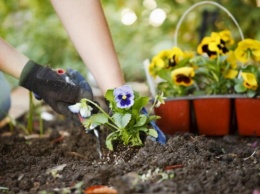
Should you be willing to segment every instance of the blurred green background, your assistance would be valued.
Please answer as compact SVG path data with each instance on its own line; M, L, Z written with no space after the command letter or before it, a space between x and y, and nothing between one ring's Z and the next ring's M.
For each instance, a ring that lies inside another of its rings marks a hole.
M173 41L176 25L183 13L192 5L201 1L189 0L116 0L112 1L108 0L102 0L104 9L110 28L118 56L127 81L138 81L142 82L146 80L143 67L143 62L146 58L150 58L161 49L171 48L173 45ZM49 1L21 0L2 0L0 3L0 11L1 25L0 36L30 58L42 64L49 64L54 67L71 67L85 73L86 66L82 62L61 24ZM178 45L184 49L195 49L202 36L208 35L212 30L217 31L225 29L231 30L233 35L236 40L240 39L238 31L236 27L228 15L218 8L212 5L203 5L195 9L188 14L181 26L178 38ZM252 38L260 40L260 32L257 27L260 26L260 0L220 0L215 1L227 8L236 19L240 26L246 38ZM17 84L16 80L9 78L13 85Z

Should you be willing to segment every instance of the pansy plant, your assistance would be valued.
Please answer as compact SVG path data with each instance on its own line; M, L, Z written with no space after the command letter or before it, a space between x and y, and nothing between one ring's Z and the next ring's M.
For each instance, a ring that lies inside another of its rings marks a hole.
M168 50L164 50L160 52L155 56L153 58L149 66L149 71L152 76L156 79L159 77L161 81L158 85L158 93L163 93L167 96L183 96L188 94L192 90L194 90L193 79L195 73L194 69L188 61L193 57L193 53L189 52L185 52L181 50L181 49L177 47L172 47L174 48Z
M234 92L233 87L234 83L234 79L237 75L238 72L237 67L233 62L233 58L228 56L230 52L230 47L234 45L234 40L231 35L230 31L225 30L218 33L213 31L208 37L204 37L200 43L197 48L198 55L191 61L198 67L196 70L196 82L198 86L199 90L198 94L210 95L215 94L230 94Z
M195 96L202 95L229 94L247 94L250 98L260 93L259 87L260 75L259 71L260 59L260 41L252 39L246 39L242 40L236 45L230 31L225 30L220 32L213 32L208 36L204 37L198 45L195 56L192 52L183 51L177 47L173 47L172 49L160 51L158 54L153 57L149 66L149 71L151 75L155 80L157 84L157 92L163 92L168 97L195 95Z
M105 111L96 103L90 100L86 99L82 99L78 105L78 103L69 107L72 112L76 113L80 112L80 114L83 113L88 112L90 106L94 106L99 109L99 113L91 115L87 115L87 117L82 120L82 124L86 129L88 131L94 128L102 125L110 131L110 132L106 139L106 145L109 150L113 150L113 143L116 141L125 145L137 146L141 146L144 142L145 136L148 136L162 144L165 144L166 141L165 136L161 131L155 124L154 121L160 117L151 114L152 111L147 112L145 109L149 102L149 97L144 96L140 96L140 94L132 89L130 85L124 85L124 86L113 89L107 91L105 95L106 100L109 102L109 106L111 113L109 114ZM165 99L162 95L158 95L155 99L153 104L150 110L152 110L154 106L164 103L164 99Z
M235 54L236 59L240 67L240 72L237 79L236 80L235 91L238 93L246 93L249 97L253 97L258 94L259 94L260 90L258 86L259 86L260 76L259 68L260 62L260 41L251 39L246 39L244 40L239 42L237 47L234 52Z

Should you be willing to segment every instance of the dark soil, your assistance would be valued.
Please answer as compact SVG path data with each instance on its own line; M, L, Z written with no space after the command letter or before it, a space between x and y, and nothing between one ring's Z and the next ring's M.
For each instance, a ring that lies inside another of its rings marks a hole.
M101 141L103 157L99 157L97 150L97 140L93 134L85 132L80 126L75 125L72 121L57 118L53 122L44 122L45 136L28 139L18 126L11 134L8 127L0 130L0 187L5 187L9 190L0 189L0 193L75 193L83 190L93 185L103 185L115 187L119 194L131 193L159 193L163 194L172 193L190 194L195 193L217 193L226 194L237 193L250 194L257 193L260 188L260 138L232 136L220 137L208 137L191 134L178 134L168 137L167 145L163 145L147 140L142 148L131 148L118 145L114 152L109 152L104 146L106 133L101 131ZM79 189L75 189L78 183L82 183ZM58 166L62 168L56 171L52 170Z

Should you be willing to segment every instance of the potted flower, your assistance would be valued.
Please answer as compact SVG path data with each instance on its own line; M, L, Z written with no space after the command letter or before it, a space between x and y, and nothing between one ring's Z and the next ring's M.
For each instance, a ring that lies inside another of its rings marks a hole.
M235 89L237 93L248 94L246 95L253 98L248 98L244 96L235 99L236 111L237 121L239 134L243 135L252 136L260 136L260 126L259 121L257 116L260 112L260 102L259 98L260 90L259 86L260 78L260 73L259 69L260 61L260 41L250 39L246 39L240 42L237 47L235 51L240 67L241 66L239 75L236 81Z
M197 127L200 134L213 135L224 135L229 133L231 122L231 99L226 96L234 93L234 79L238 73L237 66L233 59L234 56L228 47L233 45L234 41L231 35L230 31L225 30L218 33L212 32L210 36L203 38L197 49L198 56L194 57L192 61L197 66L196 75L196 83L198 86L200 94L204 95L204 97L197 98L193 101Z
M149 72L152 77L157 80L157 92L162 93L169 98L170 97L180 97L175 100L168 99L166 104L162 105L159 107L155 107L155 113L161 116L161 119L157 120L158 124L166 133L171 134L175 133L176 131L183 132L188 132L190 128L190 122L191 118L190 113L190 103L188 99L181 97L189 95L195 88L193 77L195 73L194 68L190 66L189 61L192 57L192 53L184 53L180 48L174 47L173 49L165 50L158 53L158 55L154 56L149 66ZM172 110L175 110L173 114Z
M260 112L259 99L255 98L259 93L258 82L260 79L259 63L260 59L260 41L251 39L242 39L236 46L230 31L225 30L220 32L212 32L210 36L204 37L198 46L196 52L187 52L176 46L171 49L161 51L153 57L148 67L148 71L156 84L156 91L159 93L164 93L169 99L165 105L155 109L156 114L160 115L165 111L168 115L162 115L162 122L157 124L170 122L179 114L180 108L171 108L169 101L173 104L175 104L182 100L190 101L191 106L187 107L183 105L182 110L190 109L185 112L190 116L186 116L187 120L185 121L190 128L197 128L200 134L211 135L223 135L228 134L231 127L233 110L230 109L235 98L237 123L240 135L256 135L260 134L260 125L255 117L259 112L252 113L252 107L256 106ZM179 122L184 122L180 119L176 119L171 125L173 132L190 130L188 127L183 130ZM174 116L170 116L169 109ZM246 112L247 117L241 115ZM193 114L195 119L190 119L192 116ZM253 132L248 131L253 128ZM167 127L162 126L163 130ZM163 120L165 118L170 120Z

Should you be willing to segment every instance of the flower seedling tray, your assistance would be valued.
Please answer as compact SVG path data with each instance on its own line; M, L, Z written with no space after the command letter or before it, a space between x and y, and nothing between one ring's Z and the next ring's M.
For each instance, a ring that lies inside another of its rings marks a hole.
M260 111L260 98L249 98L244 95L211 95L213 96L187 97L182 97L167 99L164 104L159 107L155 108L155 114L161 117L157 122L158 126L167 134L171 135L177 133L190 132L194 132L201 135L214 136L221 136L233 133L245 136L260 136L260 123L259 119Z

